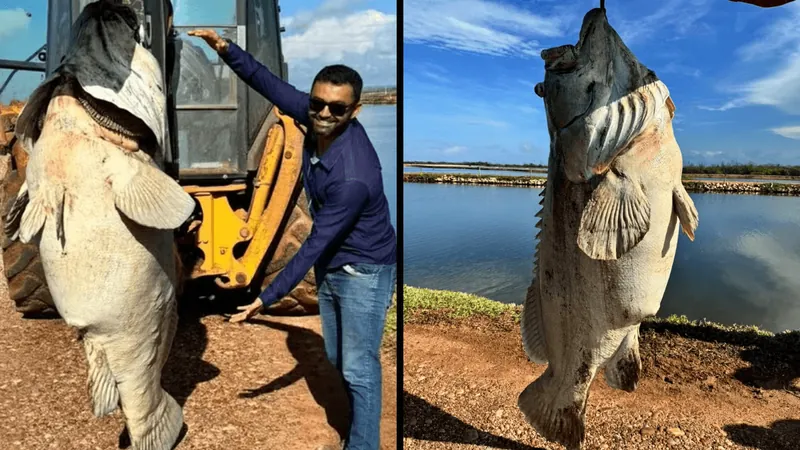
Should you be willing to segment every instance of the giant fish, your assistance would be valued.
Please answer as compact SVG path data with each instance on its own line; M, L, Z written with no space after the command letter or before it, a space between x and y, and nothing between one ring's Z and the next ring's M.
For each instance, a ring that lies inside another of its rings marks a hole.
M547 49L541 53L546 69L544 82L536 85L535 91L544 101L551 144L547 178L540 209L533 279L526 294L521 320L521 334L525 352L532 362L548 365L544 373L524 389L518 397L518 406L527 420L544 438L560 443L570 450L580 449L585 438L585 411L589 388L599 369L603 369L607 383L615 388L633 392L641 370L638 342L640 322L658 312L673 264L680 227L692 241L698 222L697 210L681 182L682 158L671 124L675 108L666 86L653 72L639 62L608 23L604 9L593 9L585 15L577 44Z
M184 425L181 406L161 387L161 376L177 327L177 279L173 231L187 220L195 208L195 202L163 169L163 145L166 138L165 93L158 61L139 43L139 23L133 10L115 0L101 0L87 5L74 24L69 47L57 70L34 91L18 119L16 131L30 155L24 184L7 216L6 235L12 238L38 243L44 272L56 308L67 324L78 329L88 362L88 388L94 415L101 417L121 408L134 450L167 450L174 445Z

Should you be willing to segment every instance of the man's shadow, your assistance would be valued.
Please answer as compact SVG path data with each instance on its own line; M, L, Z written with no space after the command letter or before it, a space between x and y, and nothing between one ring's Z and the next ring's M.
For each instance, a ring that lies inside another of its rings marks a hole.
M445 442L461 444L469 444L479 446L490 446L494 448L513 450L543 450L500 436L479 430L473 426L461 420L423 399L404 390L403 395L403 408L404 412L403 437L436 442Z
M744 424L727 425L723 428L728 435L730 440L740 445L752 447L759 450L793 450L797 448L800 441L800 421L796 420L782 420L774 422L770 427L762 427Z
M350 407L348 398L340 374L332 364L327 359L322 336L311 330L304 328L277 322L254 318L249 320L250 323L262 325L287 333L287 346L292 355L297 360L297 365L291 371L260 387L248 390L238 395L242 398L253 398L285 388L304 378L314 399L325 411L328 423L339 435L342 439L346 437L349 427Z

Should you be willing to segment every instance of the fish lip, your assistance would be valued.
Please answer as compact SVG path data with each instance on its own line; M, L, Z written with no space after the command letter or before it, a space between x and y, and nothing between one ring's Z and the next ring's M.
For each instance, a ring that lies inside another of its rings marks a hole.
M569 44L560 46L544 49L541 53L541 57L545 62L545 71L561 74L572 72L578 69L579 65L579 56L575 45Z

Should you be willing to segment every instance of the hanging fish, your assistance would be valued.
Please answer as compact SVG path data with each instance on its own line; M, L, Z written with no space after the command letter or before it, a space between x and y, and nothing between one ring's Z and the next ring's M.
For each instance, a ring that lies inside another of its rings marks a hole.
M544 438L561 443L570 450L580 449L585 436L584 417L589 388L598 371L603 369L609 386L631 392L636 386L641 368L638 343L640 321L657 313L671 272L680 228L693 240L698 221L696 208L681 182L682 156L671 126L675 107L665 86L652 71L640 63L609 24L603 7L589 11L584 18L578 43L544 50L545 80L534 89L544 100L551 143L547 180L537 227L539 231L532 281L524 303L521 326L523 344L528 357L536 363L548 364L546 371L519 394L518 405L528 421Z

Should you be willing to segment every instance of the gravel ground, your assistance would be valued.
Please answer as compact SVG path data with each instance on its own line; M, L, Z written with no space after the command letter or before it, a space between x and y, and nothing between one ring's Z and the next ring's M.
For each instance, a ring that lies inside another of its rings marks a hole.
M183 405L187 432L176 449L315 449L340 442L337 430L346 431L347 399L335 372L325 359L318 317L261 317L248 324L229 324L220 314L204 314L196 310L183 311L176 340L163 377L163 386ZM77 449L81 450L127 448L122 417L118 409L113 415L99 419L91 414L86 382L85 357L73 331L60 319L25 319L14 312L4 280L0 292L0 449ZM384 381L384 401L382 423L382 450L397 448L396 366L393 349L387 348L383 353Z
M758 345L737 343L731 336L712 339L689 338L668 329L649 329L642 332L641 347L643 362L642 380L633 394L608 388L600 374L592 385L587 407L585 449L741 449L786 450L800 448L800 370L797 347L785 348L760 339ZM544 371L545 366L529 363L522 349L517 324L507 318L491 320L474 318L459 320L430 317L404 327L404 415L403 440L405 449L564 449L559 445L544 440L525 421L516 404L518 393Z

